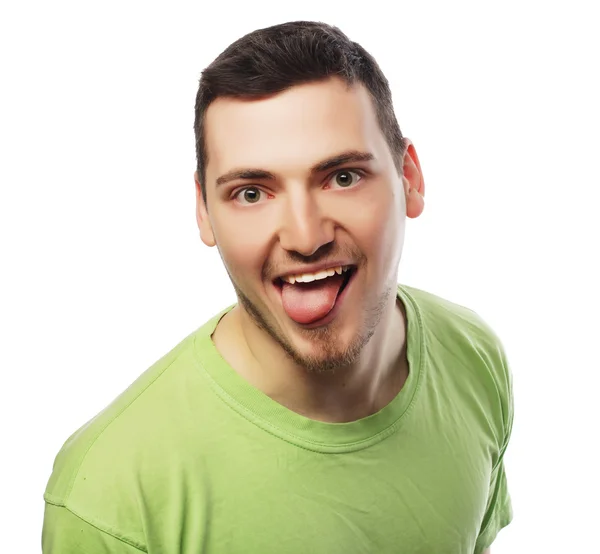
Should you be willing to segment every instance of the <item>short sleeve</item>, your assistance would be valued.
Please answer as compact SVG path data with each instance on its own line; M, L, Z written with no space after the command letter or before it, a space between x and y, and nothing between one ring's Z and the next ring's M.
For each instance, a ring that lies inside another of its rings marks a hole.
M475 554L481 554L486 548L490 547L501 529L507 526L513 520L513 512L510 494L508 488L504 459L504 455L508 445L512 431L514 406L512 376L503 348L500 344L501 369L498 389L502 406L504 437L499 450L496 464L492 471L490 483L487 507L476 543Z
M108 533L97 528L80 518L64 507L46 503L42 536L42 554L80 554L84 553L105 554L139 554L144 551Z
M489 506L483 521L482 527L476 543L475 554L481 554L488 547L492 544L501 529L505 527L512 521L513 515L511 500L507 484L506 474L503 461L497 467L493 475L490 490L490 497Z

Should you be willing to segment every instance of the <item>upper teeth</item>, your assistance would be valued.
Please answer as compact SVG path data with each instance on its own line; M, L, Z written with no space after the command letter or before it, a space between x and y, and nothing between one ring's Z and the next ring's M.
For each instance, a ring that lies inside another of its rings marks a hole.
M282 280L291 284L293 284L296 282L309 282L326 278L332 276L337 273L337 274L341 274L349 270L351 266L339 266L330 268L314 273L310 273L294 275L290 275L281 277Z

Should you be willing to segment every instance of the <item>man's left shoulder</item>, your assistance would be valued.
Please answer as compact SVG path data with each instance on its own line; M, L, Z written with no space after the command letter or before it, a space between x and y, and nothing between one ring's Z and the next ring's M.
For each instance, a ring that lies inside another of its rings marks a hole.
M512 429L513 409L512 376L502 341L491 326L474 310L440 296L415 288L402 286L406 297L416 305L415 313L421 321L421 327L428 359L431 381L457 395L455 405L462 401L493 440L493 467L505 448Z
M420 316L423 320L424 331L430 334L434 334L439 341L448 341L454 344L459 343L476 351L488 361L498 363L505 357L503 343L493 328L475 310L427 291L404 285L399 285L400 293L406 292L419 309Z
M498 406L505 420L511 416L512 392L512 377L503 343L493 328L475 310L442 297L413 287L401 286L400 294L404 293L418 308L415 312L422 321L422 331L429 355L439 364L443 366L467 388L477 383L476 390L478 394L489 397L490 401Z

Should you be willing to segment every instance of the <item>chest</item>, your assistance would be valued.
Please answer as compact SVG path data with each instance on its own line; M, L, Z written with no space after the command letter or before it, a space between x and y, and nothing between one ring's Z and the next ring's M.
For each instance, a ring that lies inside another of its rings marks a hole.
M404 441L393 442L383 441L380 446L353 453L325 454L307 451L293 446L277 449L251 448L221 461L220 468L211 468L205 494L200 497L188 497L185 510L179 511L178 534L189 542L189 552L247 554L271 552L328 554L397 553L472 554L487 500L489 472L484 458L454 442L431 445L407 444L411 441L406 437Z

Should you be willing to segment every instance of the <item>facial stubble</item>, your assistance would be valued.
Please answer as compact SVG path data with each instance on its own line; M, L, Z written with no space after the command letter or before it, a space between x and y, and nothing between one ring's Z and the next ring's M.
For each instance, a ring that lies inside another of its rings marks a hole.
M364 310L363 321L357 334L347 347L340 346L339 339L336 335L333 323L313 329L298 329L298 333L302 335L313 344L319 355L304 355L277 329L270 323L261 309L245 295L232 279L231 280L240 303L258 327L269 335L295 363L309 372L316 373L333 372L350 366L356 363L360 354L376 331L381 320L390 297L394 292L394 287L388 285L372 304Z

